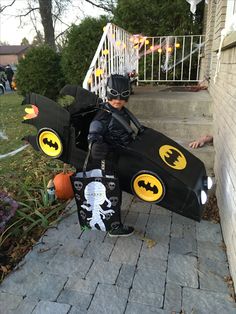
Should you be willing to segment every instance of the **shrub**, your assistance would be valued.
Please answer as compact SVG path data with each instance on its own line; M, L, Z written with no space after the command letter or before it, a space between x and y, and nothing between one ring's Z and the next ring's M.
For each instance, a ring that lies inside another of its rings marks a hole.
M172 0L165 0L167 1L159 0L146 0L144 5L144 0L119 0L114 11L113 23L123 28L131 33L136 34L140 33L146 36L157 36L197 34L202 34L204 7L204 3L203 1L197 5L196 13L194 15L190 12L189 3L192 1Z
M16 80L18 89L21 94L24 95L30 92L34 92L48 97L52 99L56 99L60 89L64 85L64 81L60 65L60 55L48 46L45 45L43 46L31 48L27 54L24 59L21 59L17 68Z
M73 84L77 84L81 85L89 68L90 64L95 53L100 40L103 33L103 28L107 23L108 21L106 17L103 16L98 19L92 18L86 18L78 25L73 25L67 34L66 39L66 43L64 48L62 52L62 67L65 78L67 83Z

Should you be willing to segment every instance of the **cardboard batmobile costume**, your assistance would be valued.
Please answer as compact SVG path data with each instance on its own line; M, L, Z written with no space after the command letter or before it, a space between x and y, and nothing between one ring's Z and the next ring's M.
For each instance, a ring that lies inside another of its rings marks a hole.
M207 195L207 177L204 164L196 157L187 150L165 135L145 126L139 127L138 121L132 121L139 129L134 140L126 147L121 146L117 148L119 158L117 170L122 190L135 195L143 201L158 204L181 215L200 221ZM25 139L36 149L41 151L48 156L72 165L78 169L82 168L88 149L87 136L90 123L99 108L102 101L94 94L78 86L67 85L60 91L64 95L70 95L75 97L74 103L67 108L63 108L55 102L43 96L32 93L27 96L23 102L24 105L31 104L31 108L26 109L27 114L24 118L24 122L35 126L38 134L26 136Z

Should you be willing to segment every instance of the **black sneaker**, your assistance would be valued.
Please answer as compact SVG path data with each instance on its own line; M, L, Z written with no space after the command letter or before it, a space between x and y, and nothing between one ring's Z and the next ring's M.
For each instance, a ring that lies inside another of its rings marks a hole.
M120 225L116 228L113 229L108 232L109 236L112 237L119 237L117 236L126 237L131 236L134 232L134 228L130 226L126 226L121 224L122 225Z

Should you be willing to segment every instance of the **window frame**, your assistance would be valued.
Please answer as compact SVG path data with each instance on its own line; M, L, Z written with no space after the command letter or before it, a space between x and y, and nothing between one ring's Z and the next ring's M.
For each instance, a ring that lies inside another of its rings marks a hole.
M236 14L236 0L227 0L226 19L225 17L225 27L226 29L228 25L231 24L232 17Z

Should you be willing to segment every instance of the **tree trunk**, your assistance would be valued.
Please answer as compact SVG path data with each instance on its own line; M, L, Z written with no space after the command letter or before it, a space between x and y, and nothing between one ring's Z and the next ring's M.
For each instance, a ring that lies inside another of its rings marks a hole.
M44 30L45 43L52 47L54 49L56 49L55 42L55 38L53 22L52 17L52 0L38 0L39 2L40 12L42 23Z

